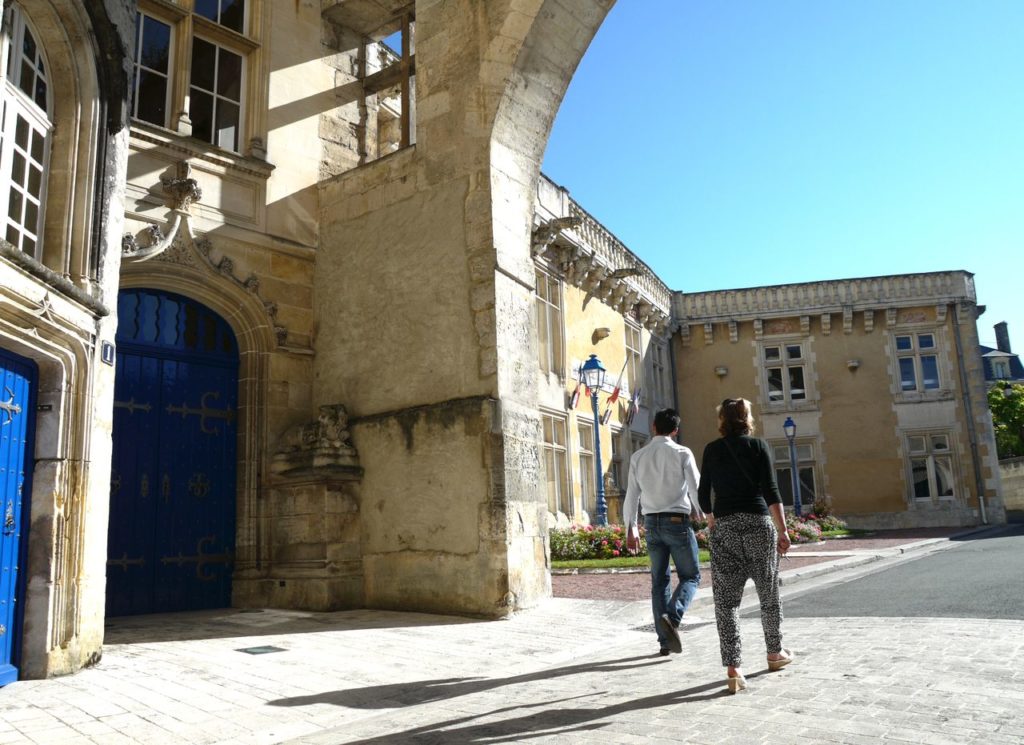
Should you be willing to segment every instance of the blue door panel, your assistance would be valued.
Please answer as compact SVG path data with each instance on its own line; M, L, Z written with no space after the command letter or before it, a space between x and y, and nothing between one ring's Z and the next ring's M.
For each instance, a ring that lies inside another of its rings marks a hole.
M0 686L17 680L21 620L20 602L23 595L23 581L19 570L24 561L26 545L22 538L28 511L33 460L33 432L36 368L32 362L0 350Z
M238 361L237 346L229 326L207 308L179 296L145 290L124 291L119 299L118 358L114 428L114 473L112 477L107 606L108 616L224 607L230 605L231 573L234 556Z

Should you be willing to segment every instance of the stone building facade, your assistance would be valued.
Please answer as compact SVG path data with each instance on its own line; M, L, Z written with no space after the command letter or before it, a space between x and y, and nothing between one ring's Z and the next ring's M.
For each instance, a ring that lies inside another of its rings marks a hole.
M558 105L611 0L571 4L556 0L224 0L15 0L4 5L2 174L7 224L0 252L0 425L5 532L18 538L0 642L8 645L0 676L42 677L74 671L100 658L106 616L204 607L387 608L498 617L533 606L550 593L546 534L550 524L593 517L587 401L570 408L579 362L597 352L621 392L598 436L613 498L629 454L644 441L652 408L714 394L687 418L701 420L719 392L705 383L703 365L747 366L747 390L756 394L753 351L769 322L793 321L809 355L863 359L863 372L883 379L876 353L898 366L892 333L931 329L943 350L942 375L957 374L955 344L977 344L966 275L948 275L954 289L851 305L859 320L872 307L874 331L844 332L847 302L809 307L802 292L748 316L689 304L538 170ZM889 391L890 428L906 435L948 413L958 489L989 480L984 437L975 438L979 459L963 461L983 415L967 412L954 389L914 407ZM824 361L816 371L822 411L801 411L801 432L833 440L824 405L835 377ZM867 512L908 511L894 491L903 455L871 451L886 463L886 492ZM966 498L926 513L965 522L980 506ZM820 475L839 504L852 462ZM840 339L858 350L824 351ZM818 328L828 314L833 336Z
M714 408L723 398L742 396L754 402L760 434L774 446L777 474L788 503L793 504L791 460L783 425L788 417L796 424L797 467L804 505L811 510L817 497L857 527L904 527L938 525L971 525L986 521L1004 522L998 467L976 325L977 307L972 275L963 271L880 277L674 295L674 314L679 327L676 348L685 436L697 449L716 437Z

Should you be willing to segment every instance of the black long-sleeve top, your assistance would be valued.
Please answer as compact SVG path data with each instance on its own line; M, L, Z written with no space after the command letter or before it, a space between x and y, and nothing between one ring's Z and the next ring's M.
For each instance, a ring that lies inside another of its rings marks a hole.
M736 513L769 514L768 505L782 502L775 478L771 454L766 442L757 438L746 436L731 436L710 442L705 448L700 469L701 475L698 490L699 503L704 513L713 513L716 518ZM710 497L714 490L714 504ZM730 446L735 457L729 451Z

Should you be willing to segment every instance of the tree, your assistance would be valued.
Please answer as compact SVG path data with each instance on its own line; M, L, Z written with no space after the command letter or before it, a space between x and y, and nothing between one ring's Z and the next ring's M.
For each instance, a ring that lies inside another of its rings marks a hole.
M1024 384L1011 384L1002 383L994 386L988 391L988 402L992 414L998 457L1002 459L1024 456Z

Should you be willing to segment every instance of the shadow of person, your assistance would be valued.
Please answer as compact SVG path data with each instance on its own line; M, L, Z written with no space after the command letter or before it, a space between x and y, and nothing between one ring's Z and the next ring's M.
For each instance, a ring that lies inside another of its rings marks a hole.
M304 706L323 703L359 709L394 708L450 699L501 687L586 673L620 673L630 669L639 668L666 663L666 659L659 657L640 656L577 664L522 675L500 678L462 677L426 680L361 687L272 700L267 702L271 706L287 707Z
M485 721L513 711L535 709L580 699L604 696L607 692L600 692L539 703L509 706L481 714L452 719L357 741L350 745L377 745L385 743L428 743L450 745L471 745L478 743L522 742L532 738L557 736L603 729L611 724L611 719L627 713L688 703L696 703L733 695L726 690L722 679L677 691L634 699L604 706L594 706L587 708L549 708L516 717L494 721ZM766 670L747 676L748 680L764 675Z

